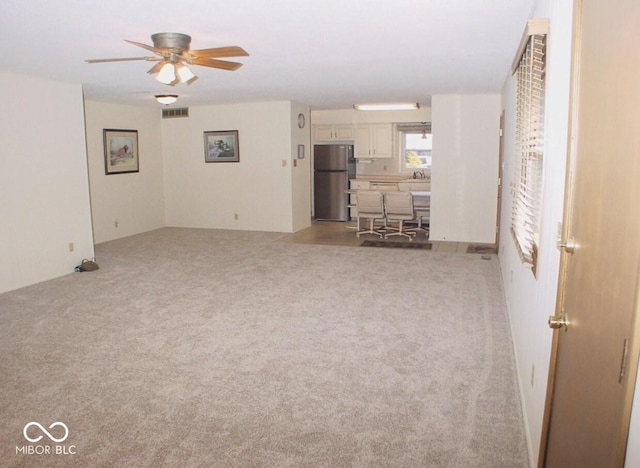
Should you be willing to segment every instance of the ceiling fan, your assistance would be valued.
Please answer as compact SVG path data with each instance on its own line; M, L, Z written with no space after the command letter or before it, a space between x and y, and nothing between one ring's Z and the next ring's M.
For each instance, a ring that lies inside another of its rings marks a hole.
M142 60L158 62L147 73L156 75L157 81L171 86L181 83L190 84L198 78L190 69L188 65L197 65L233 71L241 67L241 63L222 60L218 58L246 56L250 55L245 50L237 46L232 46L194 50L190 50L191 36L180 33L169 33L165 32L151 35L153 46L129 40L125 41L154 53L154 56L85 60L89 63L98 63L122 61L131 61Z

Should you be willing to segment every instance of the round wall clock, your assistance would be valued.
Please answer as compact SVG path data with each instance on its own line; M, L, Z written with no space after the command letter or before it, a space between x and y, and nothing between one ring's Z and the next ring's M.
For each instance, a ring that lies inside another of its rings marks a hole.
M300 128L304 128L305 124L305 118L304 114L300 113L298 116L298 127Z

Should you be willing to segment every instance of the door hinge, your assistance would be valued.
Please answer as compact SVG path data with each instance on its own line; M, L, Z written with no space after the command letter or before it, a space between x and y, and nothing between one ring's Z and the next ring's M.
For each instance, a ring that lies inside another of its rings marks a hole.
M623 383L622 382L625 376L626 364L628 353L628 349L629 339L625 337L623 344L623 350L620 369L619 378L619 383Z

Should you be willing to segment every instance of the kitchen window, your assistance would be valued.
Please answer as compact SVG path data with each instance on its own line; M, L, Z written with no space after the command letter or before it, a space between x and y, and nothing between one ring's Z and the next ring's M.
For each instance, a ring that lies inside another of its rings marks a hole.
M416 123L412 124L397 124L400 158L400 171L404 172L427 171L431 171L432 155L432 136L430 123Z

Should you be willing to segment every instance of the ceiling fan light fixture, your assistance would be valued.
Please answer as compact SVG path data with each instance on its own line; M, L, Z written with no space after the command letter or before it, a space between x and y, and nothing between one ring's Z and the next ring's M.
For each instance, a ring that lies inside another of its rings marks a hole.
M176 102L178 98L178 95L155 95L156 100L160 103L166 105L172 104Z
M420 108L419 103L378 103L374 104L355 104L354 107L355 110L366 111L380 111L403 110L416 110Z
M195 65L231 71L237 70L243 64L220 59L223 58L249 55L245 50L238 46L218 47L194 50L190 49L191 38L188 34L164 32L151 35L153 46L130 40L124 41L153 53L151 56L122 58L94 59L85 60L89 63L98 63L142 60L155 62L155 64L147 73L153 76L158 82L171 86L181 83L190 84L198 78L190 69L190 65Z
M176 68L174 64L170 62L166 62L161 68L159 72L156 76L155 79L161 83L169 85L173 85L176 80Z
M190 68L182 64L176 66L178 78L181 83L185 83L190 84L198 78L190 69Z

